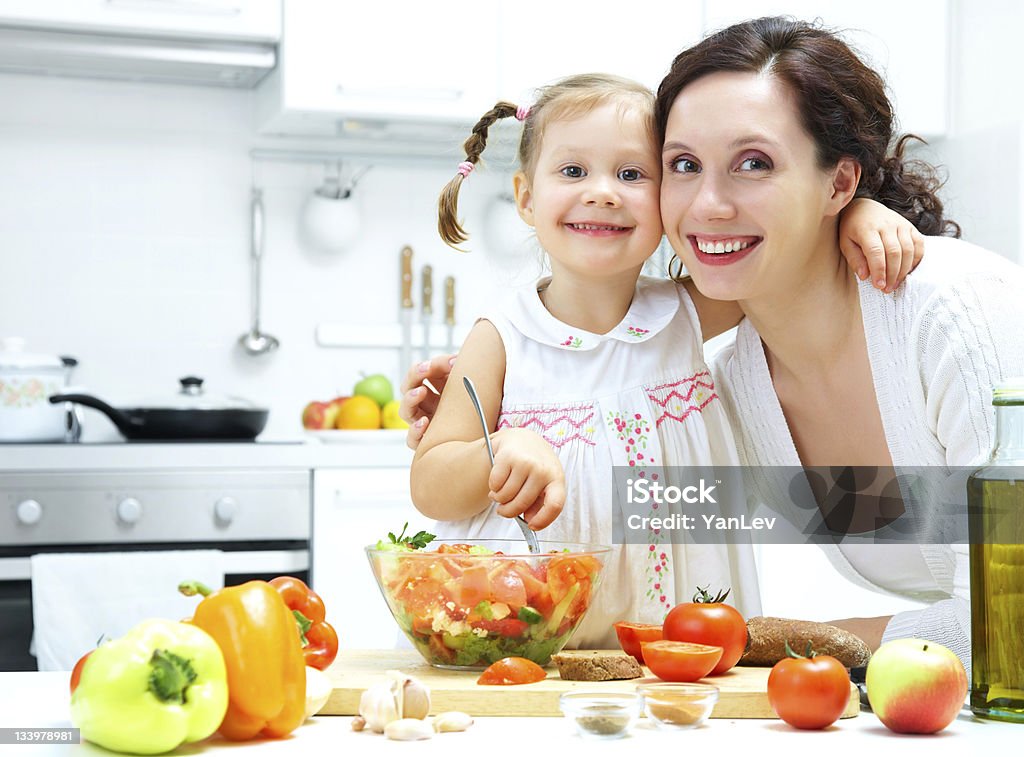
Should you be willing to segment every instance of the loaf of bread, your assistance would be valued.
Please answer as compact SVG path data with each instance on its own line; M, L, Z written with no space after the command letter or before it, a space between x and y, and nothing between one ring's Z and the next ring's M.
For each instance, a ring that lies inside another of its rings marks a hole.
M787 656L785 648L787 640L793 652L804 655L809 641L816 654L833 656L846 667L861 667L867 664L871 653L865 642L852 633L825 623L759 616L750 618L747 622L748 638L746 649L738 664L748 666L771 666Z
M641 677L643 673L641 667L633 657L623 652L606 650L572 650L559 653L552 656L552 660L558 668L559 674L563 680L584 681L599 681L629 679Z

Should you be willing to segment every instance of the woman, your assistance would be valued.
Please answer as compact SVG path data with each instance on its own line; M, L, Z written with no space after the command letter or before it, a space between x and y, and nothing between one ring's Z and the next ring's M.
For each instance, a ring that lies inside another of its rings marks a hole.
M715 363L717 386L730 412L742 461L748 466L955 466L976 464L992 446L991 386L1003 378L1024 372L1024 341L1017 335L1024 323L1024 271L993 254L942 235L960 231L943 217L932 171L903 159L904 139L889 156L894 117L881 79L832 34L810 25L782 18L765 18L732 26L679 55L658 91L657 126L663 139L662 215L669 241L704 296L738 301L746 316L734 344ZM872 649L891 637L922 636L950 647L968 664L970 653L966 554L948 544L840 547L825 550L841 573L875 590L931 601L926 609L882 617L833 621L861 636ZM872 197L905 215L926 235L924 262L894 295L885 295L852 276L835 243L837 215L854 197ZM738 252L711 255L704 250L731 241ZM416 415L416 395L403 401L406 418ZM424 376L414 368L407 382L413 386ZM423 427L409 432L412 442Z

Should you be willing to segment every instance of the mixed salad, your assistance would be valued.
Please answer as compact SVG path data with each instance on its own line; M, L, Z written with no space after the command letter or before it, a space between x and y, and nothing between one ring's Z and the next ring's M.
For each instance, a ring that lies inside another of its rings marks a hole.
M373 568L392 613L407 636L431 664L462 668L483 668L500 659L512 656L523 657L543 665L564 646L590 606L602 565L594 554L563 551L527 557L512 557L480 545L444 543L431 550L425 549L434 536L422 532L410 537L403 533L368 549Z

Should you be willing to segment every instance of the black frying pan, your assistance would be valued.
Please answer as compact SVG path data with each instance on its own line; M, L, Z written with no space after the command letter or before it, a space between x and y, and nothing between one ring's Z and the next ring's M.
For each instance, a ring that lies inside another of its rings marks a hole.
M71 402L98 410L106 415L128 440L171 440L184 441L253 440L266 426L269 410L259 408L213 407L191 408L151 407L115 408L93 395L72 393L52 395L49 399L51 403ZM202 379L187 377L181 380L184 394L197 394L201 389Z

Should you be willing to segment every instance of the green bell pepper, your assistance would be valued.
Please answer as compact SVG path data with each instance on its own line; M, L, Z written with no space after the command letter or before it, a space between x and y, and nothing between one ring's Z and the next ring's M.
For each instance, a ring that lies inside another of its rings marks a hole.
M157 754L171 751L183 743L202 740L215 732L222 722L228 706L227 672L222 652L212 637L196 626L165 620L149 620L141 623L119 639L105 642L91 653L83 664L79 681L71 696L71 720L85 739L113 751L143 754Z

